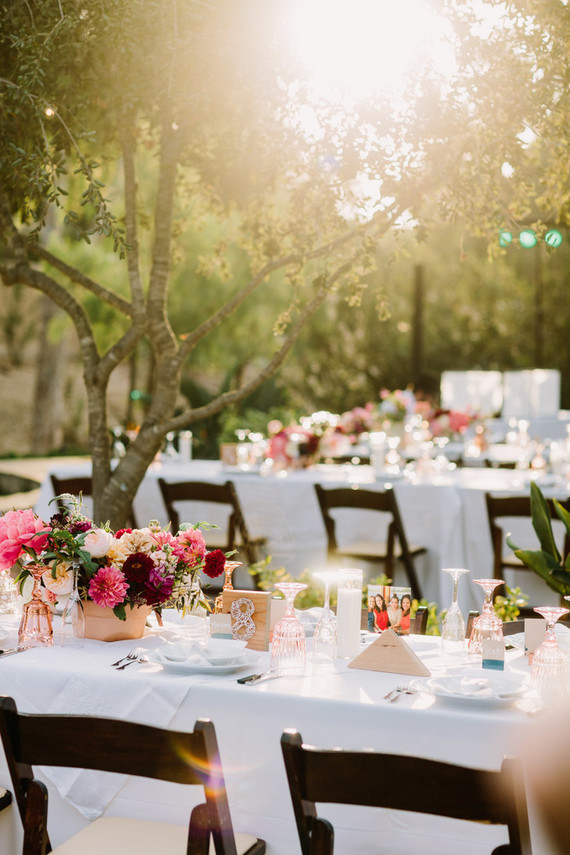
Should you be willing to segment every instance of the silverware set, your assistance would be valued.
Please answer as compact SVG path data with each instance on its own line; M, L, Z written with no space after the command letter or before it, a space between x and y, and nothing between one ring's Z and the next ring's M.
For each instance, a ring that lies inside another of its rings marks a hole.
M115 668L115 670L120 671L132 664L139 663L145 663L149 661L148 657L144 652L144 648L135 648L110 666Z
M394 703L398 701L400 697L404 694L414 694L414 690L410 686L409 684L402 684L391 690L383 698L390 703Z

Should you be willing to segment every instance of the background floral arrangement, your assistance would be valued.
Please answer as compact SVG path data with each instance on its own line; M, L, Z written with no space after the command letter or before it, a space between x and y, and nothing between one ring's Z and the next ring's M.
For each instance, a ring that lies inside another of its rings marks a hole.
M96 527L92 521L80 512L81 500L67 495L60 497L70 509L53 515L47 524L30 509L10 511L0 518L0 571L19 565L20 571L17 579L21 587L30 573L29 564L45 566L41 579L43 599L52 604L68 596L72 589L76 572L78 592L82 600L90 600L99 606L112 608L116 616L124 621L127 606L149 606L156 609L171 605L183 611L200 604L207 605L199 583L198 572L202 571L212 579L223 573L226 556L221 550L207 551L205 540L200 528L208 524L182 525L177 535L153 521L146 528L113 532L107 527Z
M430 432L433 437L451 437L465 433L466 429L479 417L474 413L440 409L436 409L427 415L427 419Z

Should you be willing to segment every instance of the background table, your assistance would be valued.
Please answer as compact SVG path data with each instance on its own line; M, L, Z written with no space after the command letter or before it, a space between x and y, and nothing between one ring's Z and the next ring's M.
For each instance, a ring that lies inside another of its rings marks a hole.
M268 855L293 855L300 852L280 748L280 738L284 728L298 728L305 741L325 747L378 750L401 753L492 769L500 767L504 754L517 754L521 738L533 723L523 711L514 707L494 711L438 705L428 696L403 696L395 705L385 701L385 694L403 679L397 675L349 669L339 661L334 674L309 673L305 677L281 679L253 686L237 685L236 675L179 677L165 674L158 665L135 665L120 673L108 667L132 644L86 641L81 651L69 647L32 650L0 662L0 677L3 692L14 697L21 711L85 712L191 729L197 717L211 717L216 727L235 829L259 835L268 841ZM389 811L371 812L362 808L328 807L323 813L335 823L337 855L378 853L380 838L385 851L421 851L427 855L485 855L505 837L494 828L481 825L476 834L458 822ZM190 807L187 787L130 779L116 791L89 780L86 803L99 806L105 813L186 823ZM71 803L81 798L82 786L68 776L59 781L61 792L56 792L52 777L43 776L50 788L52 842L56 844L88 821ZM14 806L0 818L0 851L18 852L19 820ZM416 637L410 641L432 671L441 666L439 639ZM162 642L167 635L155 632L141 642L150 648ZM8 784L7 772L0 759L0 784ZM261 654L259 671L266 667L268 654Z
M444 567L467 567L471 580L492 575L493 563L491 542L484 497L485 491L528 494L531 475L529 471L477 468L464 468L438 474L416 475L410 478L380 475L367 465L318 465L310 469L283 473L281 477L261 477L258 473L225 467L218 461L195 460L189 463L158 463L151 466L135 497L134 506L139 526L154 518L166 525L168 519L158 484L158 477L170 480L234 481L251 535L268 538L267 551L271 556L273 568L283 566L295 576L306 569L316 571L326 566L326 536L314 488L315 482L330 486L352 484L368 489L381 489L390 482L396 493L409 542L427 546L428 553L415 560L424 596L444 609L451 599L451 581L440 569ZM339 515L338 535L341 542L362 538L382 540L384 532L378 529L378 514L359 512L358 518ZM529 571L506 579L507 583L519 585L537 604L557 604L557 595ZM222 525L225 519L216 515L212 506L186 503L183 510L188 521L204 520ZM463 610L480 609L483 596L479 588L465 580L460 584L459 601ZM536 548L538 543L529 523L513 520L510 529L521 546ZM48 520L54 506L48 506L53 494L49 477L42 484L35 511ZM54 471L59 477L90 474L90 463L74 464L69 467L58 466ZM567 484L544 483L548 494L568 495ZM396 574L396 584L406 579Z

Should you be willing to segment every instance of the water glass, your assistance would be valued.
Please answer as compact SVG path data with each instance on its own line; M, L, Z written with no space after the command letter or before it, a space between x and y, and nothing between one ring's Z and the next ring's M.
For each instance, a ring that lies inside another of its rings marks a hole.
M315 628L313 639L313 670L333 670L337 651L336 617L330 608L330 585L336 580L338 575L337 571L325 571L314 574L316 578L324 582L325 586L324 606L322 614Z
M306 643L304 627L295 615L294 606L294 600L298 593L307 587L305 583L283 582L274 586L284 594L286 601L286 613L274 627L271 647L270 670L277 673L294 674L304 674L306 662Z

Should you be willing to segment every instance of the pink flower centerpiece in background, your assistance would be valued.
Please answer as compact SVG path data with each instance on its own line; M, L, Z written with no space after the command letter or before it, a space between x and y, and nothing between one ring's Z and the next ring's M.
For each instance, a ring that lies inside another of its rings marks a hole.
M203 569L211 579L223 573L226 556L219 549L208 553L204 537L198 526L184 525L174 534L153 520L143 529L124 529L113 533L108 526L98 527L80 511L80 499L68 495L64 498L68 511L55 513L47 524L30 509L11 511L0 518L0 571L19 564L20 570L17 581L22 584L31 573L26 564L46 566L41 576L42 598L51 604L68 595L73 585L73 575L77 571L77 586L80 598L111 609L118 618L125 620L127 607L146 606L159 610L163 607L173 606L183 611L207 604L199 582L198 572Z

